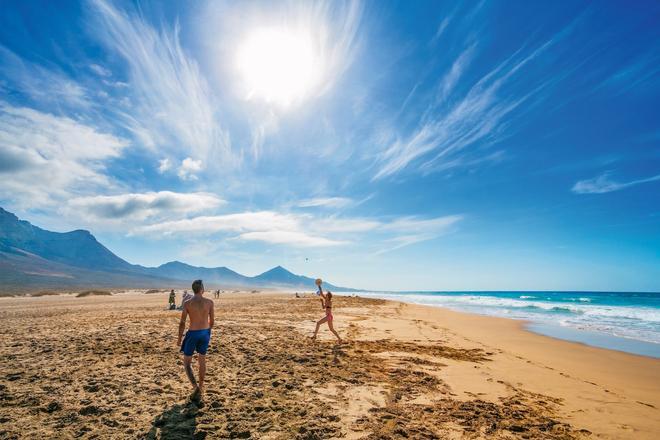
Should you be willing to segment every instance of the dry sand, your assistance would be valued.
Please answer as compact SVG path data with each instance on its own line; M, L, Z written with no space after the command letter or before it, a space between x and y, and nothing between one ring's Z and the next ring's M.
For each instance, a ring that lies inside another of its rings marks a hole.
M657 439L660 428L660 361L551 339L524 331L518 322L380 300L335 297L335 326L348 343L337 346L324 327L316 344L307 339L323 312L316 296L296 300L293 295L249 294L223 295L216 303L216 323L208 358L207 392L203 406L185 399L190 391L175 344L179 313L166 310L167 294L134 293L97 297L0 298L0 438L161 438L165 439L216 438L313 439L336 438L522 438L545 439L598 438Z

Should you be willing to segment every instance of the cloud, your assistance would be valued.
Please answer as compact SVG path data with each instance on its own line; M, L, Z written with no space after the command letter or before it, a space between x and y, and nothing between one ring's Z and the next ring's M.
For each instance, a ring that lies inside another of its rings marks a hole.
M271 211L257 211L214 216L203 216L187 219L163 222L136 228L131 232L135 234L160 234L164 235L191 234L208 235L219 232L245 232L283 230L292 231L299 230L299 220L292 215L282 214Z
M472 45L465 50L461 54L454 62L449 70L440 81L438 91L437 102L443 102L453 91L460 78L471 61L476 47L476 45Z
M49 69L21 58L0 44L0 76L7 81L13 90L21 93L37 103L42 104L53 104L59 107L67 105L76 109L87 108L91 105L87 91L83 86L55 68ZM0 91L3 84L0 80Z
M239 239L259 241L275 244L283 244L301 247L324 247L341 245L346 243L340 241L327 239L322 237L311 236L302 232L292 231L265 231L261 232L252 232L244 233L239 236Z
M311 230L326 233L354 233L374 231L378 230L383 225L380 221L373 219L359 218L318 217L309 222L309 226Z
M93 63L88 67L98 75L104 77L108 77L112 76L112 74L110 70L98 64Z
M423 232L427 233L434 232L442 232L464 218L460 215L449 215L451 216L446 216L428 219L421 219L417 217L411 216L396 219L393 221L382 226L383 229L409 233L418 232Z
M296 205L303 208L312 207L342 208L349 205L354 202L352 199L344 197L327 197L323 198L314 198L302 200Z
M127 219L142 220L155 217L159 218L177 216L188 213L196 213L216 208L226 203L214 194L206 193L179 193L167 191L159 192L133 193L108 196L95 196L75 198L68 202L68 206L76 212L85 214L103 220L123 220Z
M475 45L469 46L458 56L449 70L438 83L438 97L427 108L421 117L419 126L407 136L397 138L378 154L379 168L372 180L378 180L394 175L415 164L423 170L427 172L443 168L446 161L465 161L464 155L481 153L468 150L475 145L483 146L495 143L502 137L505 118L536 92L541 89L542 85L518 97L508 97L499 96L501 89L527 65L555 43L556 38L544 43L524 56L518 51L487 74L474 84L463 98L454 100L452 105L445 108L439 106L447 97L451 95L473 56Z
M188 219L161 222L134 228L130 234L150 236L157 238L172 236L183 237L189 240L201 236L211 236L215 234L226 234L233 240L257 241L269 244L285 245L295 247L329 247L359 243L362 249L394 243L397 248L436 238L451 231L463 216L456 215L433 218L401 217L391 219L318 217L307 214L280 213L273 211L256 211L213 216L201 216ZM390 246L379 253L395 249Z
M169 158L165 158L160 160L159 161L158 171L161 175L162 174L172 168L172 164Z
M130 110L119 114L122 124L136 136L147 148L167 150L176 155L183 151L194 158L205 158L210 154L228 163L232 160L229 138L217 122L214 111L215 105L206 81L196 61L181 47L178 24L172 30L164 27L157 31L135 10L123 11L104 0L93 0L92 5L94 20L90 25L90 31L112 52L122 57L127 64L130 86Z
M12 200L19 205L43 206L70 197L72 193L83 193L105 188L112 188L114 184L105 173L105 161L119 157L128 144L128 140L102 132L96 128L67 117L57 116L25 107L16 107L0 101L0 155L3 159L0 168L0 196L6 200Z
M189 157L182 161L177 174L183 180L197 180L198 178L195 173L197 173L203 169L201 160L195 160Z
M660 180L660 175L656 175L651 177L621 183L610 179L610 173L606 172L601 175L591 179L582 180L575 183L571 190L577 194L601 194L616 191L641 184Z
M437 29L434 35L428 44L433 45L439 40L446 30L450 22L451 17L445 17L439 24Z
M442 217L427 219L422 219L411 216L397 219L388 224L383 226L383 229L395 231L398 234L387 240L388 247L376 251L374 255L378 255L396 250L418 243L434 239L451 232L454 227L463 219L463 215L452 215Z
M164 222L137 228L131 233L138 235L165 236L176 235L181 236L200 235L205 236L220 232L229 233L238 233L235 239L251 241L259 241L274 244L280 244L298 247L308 247L313 246L320 247L342 245L340 241L324 238L304 232L300 217L269 211L260 211L258 212L248 212L214 216L203 216L182 220Z

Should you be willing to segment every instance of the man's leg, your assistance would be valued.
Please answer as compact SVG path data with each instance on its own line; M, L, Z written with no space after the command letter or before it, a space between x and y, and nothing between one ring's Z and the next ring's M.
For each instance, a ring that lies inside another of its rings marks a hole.
M200 392L203 392L204 382L206 370L206 364L205 355L198 354L199 372L199 386Z
M185 354L183 360L184 364L184 368L188 378L192 385L195 389L197 388L197 384L192 368L192 356L186 356Z

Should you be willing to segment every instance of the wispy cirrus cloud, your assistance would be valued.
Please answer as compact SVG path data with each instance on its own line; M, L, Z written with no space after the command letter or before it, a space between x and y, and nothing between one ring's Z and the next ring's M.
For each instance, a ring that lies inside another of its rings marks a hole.
M317 198L314 198L302 200L297 203L297 206L302 208L313 207L341 208L349 205L354 202L351 198L341 197L321 197Z
M295 231L275 231L260 231L248 232L240 234L238 238L251 241L259 241L274 244L281 244L300 247L323 247L343 245L345 242L307 234L303 232Z
M166 218L177 217L187 213L197 213L214 209L227 203L214 194L197 192L198 193L180 193L168 191L158 191L160 192L131 193L115 195L78 197L71 199L66 206L77 213L81 213L99 220L119 221L132 220L144 220L154 218Z
M323 247L340 245L341 241L331 239L312 234L306 231L303 224L304 217L270 211L256 211L213 216L202 216L188 219L164 222L145 226L134 229L131 233L136 235L159 236L186 235L207 236L219 233L230 233L234 239L252 241L259 241L271 244L279 244L297 247Z
M476 52L476 45L472 44L462 51L436 86L437 92L436 98L422 114L418 127L406 136L399 136L378 154L379 168L371 180L378 180L394 175L413 165L426 172L446 168L446 162L459 163L465 161L474 161L475 157L469 158L472 147L494 144L502 137L507 118L524 102L542 88L543 84L537 84L537 87L517 96L507 96L502 94L502 89L511 81L529 64L548 49L561 37L562 33L526 53L521 49L478 80L462 98L453 100L453 104L449 106L441 106L449 96L454 96L456 86L463 77L465 72Z
M462 220L463 216L455 215L433 218L420 218L411 216L386 219L381 219L354 217L335 217L315 216L308 214L283 213L275 211L254 211L212 216L201 216L188 219L161 222L134 228L130 234L149 236L154 238L171 236L188 237L212 236L216 234L228 234L230 239L253 241L297 247L324 247L346 245L361 243L362 247L382 247L383 243L389 247L381 252L392 250L388 243L396 243L397 248L436 238L450 232Z
M102 189L111 189L115 184L114 180L107 176L105 169L106 161L120 156L129 143L126 139L104 132L93 126L82 123L74 119L42 112L30 108L13 106L0 101L0 182L0 197L5 200L12 200L17 206L28 205L44 207L69 198L74 194L83 194Z
M90 93L85 87L54 67L48 68L30 61L23 59L5 47L0 44L0 76L7 81L13 91L21 93L32 101L41 105L71 106L77 110L86 109L91 106ZM0 80L0 93L2 90L2 84Z
M217 121L213 96L197 63L181 46L178 25L156 29L135 9L122 10L105 0L92 0L91 5L93 19L89 26L90 32L100 40L110 52L122 56L127 66L130 86L129 109L119 112L120 121L146 148L165 150L178 159L186 152L184 157L193 156L194 160L206 159L210 154L226 163L233 161L229 137Z
M660 180L660 174L649 177L648 178L638 179L626 182L618 182L611 179L611 173L607 172L591 179L582 180L575 183L571 190L573 192L577 194L602 194L616 191L642 184Z

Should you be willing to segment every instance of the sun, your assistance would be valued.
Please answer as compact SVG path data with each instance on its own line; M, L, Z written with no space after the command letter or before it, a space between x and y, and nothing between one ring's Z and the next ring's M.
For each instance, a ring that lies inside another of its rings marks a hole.
M240 79L243 84L246 99L261 99L269 103L277 104L285 107L302 100L313 88L319 80L320 66L320 59L315 51L311 36L308 32L296 31L284 28L264 28L252 31L238 48L237 65Z

